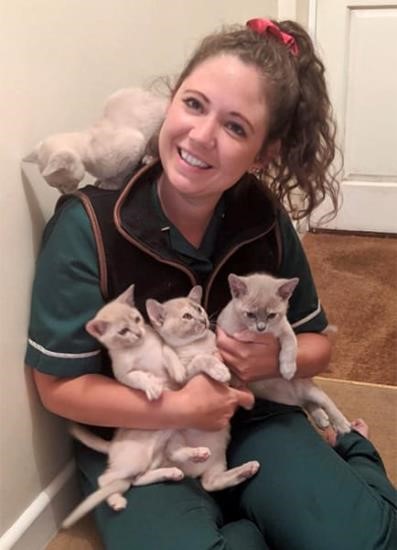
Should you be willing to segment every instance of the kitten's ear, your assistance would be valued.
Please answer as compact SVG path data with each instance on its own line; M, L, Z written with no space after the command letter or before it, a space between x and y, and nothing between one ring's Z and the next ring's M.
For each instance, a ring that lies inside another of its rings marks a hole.
M132 307L134 307L135 304L134 299L134 284L132 284L121 294L114 300L117 302L122 303Z
M243 279L236 275L232 273L230 273L228 277L228 280L231 293L233 298L239 298L244 295L247 294L247 286Z
M285 300L289 299L293 292L299 282L299 278L295 277L296 278L289 279L284 281L278 289L278 294Z
M60 173L65 172L78 182L82 180L85 174L85 169L81 161L76 154L71 151L63 150L50 156L49 160L42 172L42 176L45 178Z
M154 327L161 327L164 323L166 315L165 314L165 309L163 305L159 302L153 299L146 299L146 310L148 315L151 322Z
M100 340L101 338L105 333L108 327L108 322L94 318L86 323L85 327L88 333L95 338Z
M42 142L39 142L30 153L25 156L22 160L25 162L34 163L38 163L39 159L39 155L38 153Z
M189 298L200 305L202 297L203 290L202 292L202 287L199 285L195 285L190 291L188 295L188 299Z

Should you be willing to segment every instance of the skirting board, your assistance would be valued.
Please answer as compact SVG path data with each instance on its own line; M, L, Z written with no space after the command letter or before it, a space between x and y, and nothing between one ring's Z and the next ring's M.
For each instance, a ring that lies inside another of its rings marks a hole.
M0 550L43 550L48 543L58 530L61 522L67 514L79 500L79 491L75 474L75 464L72 459L48 486L36 498L17 520L0 538Z

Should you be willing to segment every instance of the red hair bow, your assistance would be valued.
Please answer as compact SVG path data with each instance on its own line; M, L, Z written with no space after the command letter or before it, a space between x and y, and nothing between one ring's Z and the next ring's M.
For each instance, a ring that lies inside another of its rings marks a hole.
M298 55L298 47L294 37L288 33L282 32L278 26L270 20L268 19L255 18L248 21L246 24L249 28L258 33L263 34L269 32L276 37L287 46L290 51L294 56Z

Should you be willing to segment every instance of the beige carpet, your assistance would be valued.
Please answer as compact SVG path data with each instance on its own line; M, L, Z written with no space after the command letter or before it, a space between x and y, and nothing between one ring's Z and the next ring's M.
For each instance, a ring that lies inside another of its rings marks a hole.
M387 238L368 236L344 235L332 233L307 233L303 238L303 245L308 256L320 298L326 310L330 323L335 324L338 330L333 357L327 377L389 385L397 385L397 238Z
M60 531L57 535L47 546L44 550L103 550L104 548L99 538L94 522L91 517L81 519L78 523L68 530Z

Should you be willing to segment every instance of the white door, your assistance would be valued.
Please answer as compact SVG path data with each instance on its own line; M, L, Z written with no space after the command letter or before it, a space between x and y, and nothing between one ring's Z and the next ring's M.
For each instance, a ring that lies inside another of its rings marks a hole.
M376 1L362 0L318 0L312 4L315 8L315 39L326 68L327 79L338 126L338 141L344 154L344 170L340 177L343 200L343 205L335 220L324 226L331 229L397 233L397 3L389 0ZM316 211L310 221L311 227L317 227L320 216L328 209L326 204Z

